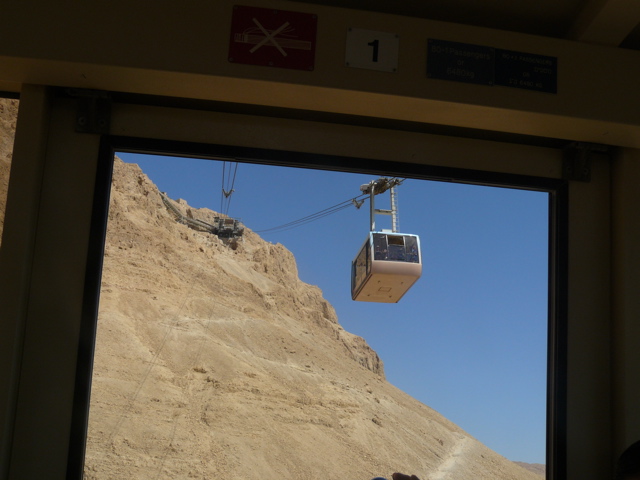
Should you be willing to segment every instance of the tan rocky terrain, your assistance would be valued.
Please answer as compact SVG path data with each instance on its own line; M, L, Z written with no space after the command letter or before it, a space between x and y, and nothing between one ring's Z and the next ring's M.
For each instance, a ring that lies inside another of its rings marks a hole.
M235 251L214 235L193 230L175 220L164 205L157 188L137 166L115 161L99 316L85 473L86 479L369 479L399 471L416 474L423 480L466 479L538 480L542 477L498 455L427 406L406 395L385 380L382 361L363 339L345 331L320 290L299 280L294 257L284 246L267 243L248 229ZM184 215L211 222L216 212L190 208L183 200L175 203Z
M9 173L12 155L14 132L15 131L18 105L18 100L0 99L0 242L1 242L4 220L4 214L6 206L7 191L9 179Z

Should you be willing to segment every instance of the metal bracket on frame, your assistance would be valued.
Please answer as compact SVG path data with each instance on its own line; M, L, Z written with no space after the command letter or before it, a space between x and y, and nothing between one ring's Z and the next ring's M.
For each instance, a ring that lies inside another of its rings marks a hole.
M576 142L565 148L564 152L562 169L564 179L585 182L590 182L591 178L591 158L593 153L606 154L609 152L608 147L604 145Z
M68 94L77 99L77 107L75 129L77 133L104 134L108 134L110 129L111 105L111 100L107 92L103 91L83 89L68 89Z

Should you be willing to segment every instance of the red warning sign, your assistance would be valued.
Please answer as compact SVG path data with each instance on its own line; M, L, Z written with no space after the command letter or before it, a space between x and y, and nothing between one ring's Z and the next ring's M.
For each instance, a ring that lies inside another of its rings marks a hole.
M234 6L233 11L228 61L236 63L304 70L314 70L317 16L313 14L244 6Z

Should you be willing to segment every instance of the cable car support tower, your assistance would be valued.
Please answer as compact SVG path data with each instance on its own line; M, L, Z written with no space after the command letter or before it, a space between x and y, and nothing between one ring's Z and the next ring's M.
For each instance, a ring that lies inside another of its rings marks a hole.
M397 192L396 187L404 181L403 179L382 177L367 184L361 186L360 189L364 194L370 194L370 232L376 231L375 222L375 214L390 215L392 218L392 233L397 233L399 230L398 205L397 200ZM391 209L375 209L375 196L390 190Z

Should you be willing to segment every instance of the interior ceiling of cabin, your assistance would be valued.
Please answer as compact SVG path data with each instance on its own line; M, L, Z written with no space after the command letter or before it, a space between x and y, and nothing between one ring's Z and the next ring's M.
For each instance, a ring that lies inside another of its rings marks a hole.
M325 5L417 17L435 20L524 33L557 38L563 38L588 43L636 50L640 50L640 0L539 0L533 1L511 0L302 0L293 0Z

